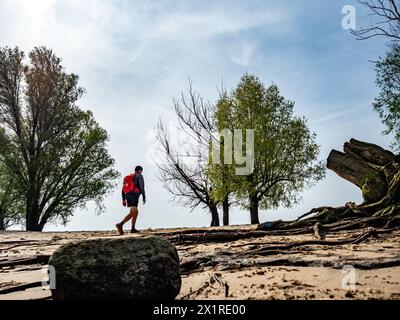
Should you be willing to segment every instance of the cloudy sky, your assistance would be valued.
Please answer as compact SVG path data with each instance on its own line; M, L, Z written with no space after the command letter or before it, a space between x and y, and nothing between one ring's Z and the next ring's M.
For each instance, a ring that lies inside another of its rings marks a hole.
M353 137L388 147L391 139L381 135L383 128L371 105L378 92L375 85L375 74L372 61L385 54L386 48L383 40L358 41L342 27L342 6L355 5L358 26L370 23L365 10L352 0L250 1L192 1L64 0L0 0L0 46L18 46L26 52L39 44L51 48L62 58L66 71L80 74L80 84L88 92L80 102L81 107L93 111L97 120L110 134L109 150L116 160L116 167L123 175L130 172L137 163L143 164L149 202L141 207L137 228L149 228L183 226L208 226L210 219L208 212L199 210L191 213L172 201L157 179L157 169L150 159L153 142L152 133L159 116L168 122L173 119L172 99L186 89L189 76L193 82L194 88L211 101L215 101L222 81L227 88L234 87L244 72L255 73L265 84L276 83L285 97L295 101L296 114L306 116L321 146L321 159L325 160L332 148L341 150L343 143ZM349 201L361 201L360 190L328 171L326 179L304 193L302 203L292 208L261 212L260 221L295 218L313 207L324 205L341 205ZM106 213L96 216L92 204L86 210L77 212L66 227L50 225L45 230L108 230L126 214L120 200L120 187L112 195L105 199ZM238 209L232 212L231 222L236 224L249 223L249 213Z

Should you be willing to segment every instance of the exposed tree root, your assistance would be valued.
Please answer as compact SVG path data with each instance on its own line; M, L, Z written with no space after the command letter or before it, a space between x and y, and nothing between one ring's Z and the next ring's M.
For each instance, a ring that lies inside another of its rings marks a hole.
M205 268L211 268L223 271L234 270L243 270L247 268L280 266L303 267L330 267L335 269L339 269L346 265L350 265L364 269L369 269L389 267L400 266L400 258L389 258L381 261L373 260L365 260L361 261L353 260L343 260L339 261L325 260L309 260L291 256L294 252L286 252L290 256L268 257L258 257L251 255L245 255L229 257L229 259L220 257L216 255L213 257L195 257L190 260L190 263L186 262L181 264L181 272L183 275L192 274L198 272L203 272Z
M49 260L50 256L48 255L40 255L36 256L27 258L18 258L12 259L12 258L0 260L0 268L9 267L13 267L18 265L22 265L43 264L47 264Z
M258 257L250 254L237 256L234 255L228 258L224 258L217 255L214 258L210 257L196 257L192 259L191 263L183 263L181 266L181 270L182 274L190 274L204 271L204 268L211 267L222 271L235 270L243 270L247 268L280 266L295 267L321 267L337 269L341 269L349 264L356 269L369 270L383 268L397 267L400 266L400 256L369 259L339 259L341 260L323 259L318 260L293 257L292 255L299 252L293 252L287 251L280 254L286 253L290 256L283 256L267 258L263 257Z
M354 232L352 236L343 239L333 240L321 240L315 239L289 243L281 245L274 243L249 243L232 246L233 251L218 251L205 255L190 257L183 260L181 264L181 270L183 274L189 274L194 272L203 270L203 268L212 267L221 270L241 269L249 267L276 266L328 267L339 268L349 264L362 269L384 268L385 267L400 266L400 257L379 259L363 260L345 260L335 261L330 259L326 260L309 260L308 255L304 255L305 252L310 252L314 250L321 250L321 246L337 247L350 244L359 244L371 238L380 238L387 234L394 231L394 229L383 229L367 228L362 232ZM294 258L293 255L300 255L301 258ZM274 258L265 258L266 256Z
M203 233L187 234L180 234L173 236L167 236L168 240L174 243L179 244L201 243L220 242L225 242L234 241L251 238L256 238L263 237L271 233L260 230L260 231L255 230L249 231L242 231L238 232L234 230L233 231L227 230L223 232L219 232L209 231L205 233L203 229Z
M321 225L319 222L317 223L313 226L314 233L314 237L318 240L323 240L324 236L321 233Z
M318 261L297 259L293 258L277 258L259 259L255 259L251 263L246 265L232 264L228 264L223 268L219 268L222 270L236 270L234 269L242 270L247 268L262 267L284 266L287 267L322 267L336 269L341 269L346 266L351 266L356 269L365 270L371 270L375 269L396 267L400 266L400 256L396 258L372 259L364 260L360 261L356 260L342 260L338 261L324 260Z
M0 295L2 294L6 294L23 291L27 289L34 288L42 286L42 282L37 282L29 283L18 285L4 289L0 289Z
M228 229L220 227L209 227L206 233L204 229L205 228L189 228L177 231L171 232L165 233L167 232L152 232L153 235L167 236L170 237L186 235L188 234L193 235L201 235L207 233L217 234L232 233L238 233L243 232L243 228Z
M281 251L291 249L296 247L300 247L314 245L323 245L323 246L327 245L331 246L349 244L358 244L367 239L371 237L377 237L377 231L373 228L369 228L359 235L358 236L340 240L309 240L298 242L290 243L286 245L272 246L264 246L260 248L253 250L245 252L246 255L251 254L262 255L267 254L271 251L275 251L277 250Z

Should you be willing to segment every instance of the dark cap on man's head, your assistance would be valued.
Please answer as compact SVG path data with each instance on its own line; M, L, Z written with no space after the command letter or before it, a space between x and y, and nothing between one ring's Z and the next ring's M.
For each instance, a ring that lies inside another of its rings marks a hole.
M135 172L138 172L143 170L143 167L141 166L136 166L135 168Z

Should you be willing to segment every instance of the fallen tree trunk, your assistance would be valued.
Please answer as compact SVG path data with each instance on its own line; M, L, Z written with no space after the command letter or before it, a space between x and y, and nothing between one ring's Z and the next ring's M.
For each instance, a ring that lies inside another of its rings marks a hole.
M380 201L387 193L388 187L393 179L394 175L398 170L397 157L391 152L373 144L351 139L350 142L346 142L343 147L344 152L332 150L327 160L327 168L333 171L341 177L354 184L360 188L365 202L370 203Z
M364 201L360 206L351 202L341 207L322 207L313 209L295 221L289 222L281 222L272 226L270 222L259 225L258 230L286 230L288 234L294 229L303 228L306 234L311 229L317 239L321 236L320 231L353 229L369 227L392 228L400 225L400 156L373 144L352 139L344 144L343 152L332 150L327 160L327 168L335 172L336 174L360 188Z
M400 227L400 156L373 144L352 139L344 144L343 152L332 150L327 160L327 167L341 177L359 187L365 202L359 205L351 202L339 207L323 207L315 208L304 214L294 221L277 221L261 223L255 230L243 231L239 229L233 230L220 229L210 230L208 232L187 230L168 235L169 240L176 243L226 242L252 238L258 238L270 235L288 235L311 234L319 241L323 241L327 232L362 229L369 227L391 230Z

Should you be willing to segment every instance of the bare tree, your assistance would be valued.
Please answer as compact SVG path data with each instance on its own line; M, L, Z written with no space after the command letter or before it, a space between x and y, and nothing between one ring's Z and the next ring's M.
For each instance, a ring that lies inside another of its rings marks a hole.
M356 36L358 40L365 40L373 37L382 36L391 39L392 41L396 41L400 40L400 3L396 0L358 0L359 3L366 7L370 9L371 13L369 14L376 20L373 22L371 22L371 26L357 30L352 30L352 34Z
M211 197L212 188L208 174L208 157L212 134L215 130L215 126L213 122L214 107L193 90L191 83L189 83L189 92L187 97L182 93L180 99L174 99L174 109L178 119L178 129L186 138L184 142L180 141L173 141L167 129L160 119L157 128L157 137L163 157L157 163L160 173L160 178L163 183L165 188L172 194L174 199L181 201L184 205L189 207L193 210L198 207L208 208L212 217L211 226L219 226L218 205Z

